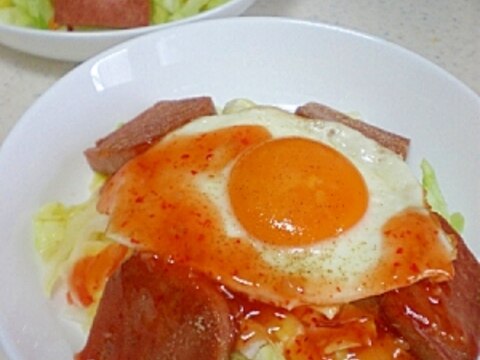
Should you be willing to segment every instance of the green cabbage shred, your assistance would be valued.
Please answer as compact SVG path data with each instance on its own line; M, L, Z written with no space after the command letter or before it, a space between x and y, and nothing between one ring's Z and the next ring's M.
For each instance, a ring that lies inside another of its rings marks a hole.
M230 356L230 360L286 360L282 353L281 346L271 343L266 343L261 346L252 359L248 358L241 353L237 351L233 352Z
M70 268L75 261L84 256L97 254L107 246L114 242L105 235L108 217L98 213L96 209L98 198L98 189L105 179L99 176L95 176L90 187L92 195L85 201L77 205L68 206L59 202L48 203L39 209L34 218L34 246L42 262L44 272L43 276L44 284L44 290L47 296L51 296L55 285L61 280L65 280Z
M50 0L0 0L0 22L21 26L43 29L47 29L50 21L53 16L53 8Z
M448 221L451 226L458 232L461 233L464 227L464 218L461 214L457 212L450 214L447 204L442 193L434 170L430 163L424 159L421 164L421 168L423 175L422 180L422 184L425 191L427 204L428 203L433 211L439 214Z

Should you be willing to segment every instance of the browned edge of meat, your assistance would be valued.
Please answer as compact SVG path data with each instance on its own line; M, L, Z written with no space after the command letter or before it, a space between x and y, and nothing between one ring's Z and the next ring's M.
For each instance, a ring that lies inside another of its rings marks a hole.
M480 265L474 254L468 249L464 241L450 226L442 217L437 217L445 231L457 241L457 257L454 263L455 274L452 280L440 283L434 283L427 279L413 285L387 293L379 297L380 305L380 312L392 329L405 339L411 345L411 352L420 360L477 360L480 349Z
M338 122L360 132L364 135L376 141L380 144L398 154L404 159L406 159L410 142L410 140L397 134L392 133L359 120L357 120L327 106L314 102L310 102L296 109L295 114L304 117L314 119L319 119Z
M96 171L103 174L110 175L114 173L129 160L147 150L151 145L170 132L201 116L214 115L216 111L213 101L210 97L197 97L184 99L160 101L131 120L112 133L96 142L96 146L88 149L84 153L91 168Z
M71 26L69 27L84 26L102 27L113 28L127 28L145 26L149 25L150 15L150 2L146 0L53 0L54 12L54 20L57 24Z
M189 268L169 263L165 260L149 253L137 253L124 263L108 280L93 323L86 346L75 356L76 360L97 359L107 360L130 359L152 360L156 359L197 360L228 360L235 336L235 330L228 305L217 285L201 274L192 272Z

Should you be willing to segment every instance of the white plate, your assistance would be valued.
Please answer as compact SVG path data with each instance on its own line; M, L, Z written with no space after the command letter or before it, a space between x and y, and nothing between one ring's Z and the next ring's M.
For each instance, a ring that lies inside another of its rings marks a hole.
M466 217L465 238L479 257L480 249L477 239L479 232L480 194L480 101L476 94L444 71L419 56L381 40L335 27L277 18L234 18L197 23L150 34L118 46L80 65L44 94L27 112L4 143L0 155L0 226L2 230L0 260L0 317L1 337L11 359L68 359L81 346L82 338L77 330L58 319L53 302L44 299L41 289L38 261L33 251L31 217L42 204L54 200L73 202L85 199L90 173L81 151L121 122L129 119L159 99L184 97L203 94L211 95L219 105L232 98L247 97L256 101L290 107L312 100L319 101L344 111L356 111L365 120L410 137L413 141L409 161L414 171L419 175L419 163L425 156L434 166L451 209L461 211Z
M231 0L226 3L215 8L184 19L163 24L127 29L96 31L74 32L43 30L22 27L6 24L0 22L0 44L31 54L52 59L80 62L126 40L151 32L201 20L220 18L240 15L256 1L254 0Z

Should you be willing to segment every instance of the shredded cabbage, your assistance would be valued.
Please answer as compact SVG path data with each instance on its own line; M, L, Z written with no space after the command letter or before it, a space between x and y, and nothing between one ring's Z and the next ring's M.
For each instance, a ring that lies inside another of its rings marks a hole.
M282 353L280 346L272 343L267 343L260 347L260 348L253 357L254 358L250 359L245 356L240 352L236 351L230 355L230 360L286 360Z
M427 203L430 205L431 209L439 214L447 220L454 229L460 233L463 231L464 225L464 218L461 214L457 212L450 214L447 204L440 189L438 181L434 169L427 160L423 160L421 164L422 174L423 172L422 184L425 191Z
M279 347L273 344L269 343L260 348L258 352L255 356L253 360L284 360L284 355L283 357L282 351Z
M248 360L244 355L239 352L235 351L237 352L233 352L230 356L230 360Z
M0 0L0 21L20 26L25 26L43 29L47 29L53 16L53 8L50 0Z
M52 0L0 0L0 22L6 23L19 26L30 27L41 29L54 29L53 18L53 11ZM227 2L229 0L151 0L151 13L150 24L160 24L192 16L204 11L210 10Z
M98 197L98 190L104 179L98 176L93 179L91 187L92 195L84 202L77 205L67 206L58 202L48 203L39 210L34 219L34 245L43 263L44 275L44 290L47 296L51 296L55 285L61 280L65 280L70 268L74 262L83 256L97 254L114 241L106 237L105 232L108 220L107 216L99 214L96 209Z

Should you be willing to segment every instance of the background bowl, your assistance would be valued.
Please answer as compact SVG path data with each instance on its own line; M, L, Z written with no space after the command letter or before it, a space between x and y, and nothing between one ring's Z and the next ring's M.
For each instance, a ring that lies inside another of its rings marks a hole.
M176 21L157 25L127 29L96 31L75 32L44 30L23 27L0 23L0 44L31 54L52 59L80 62L114 45L143 34L153 31L194 22L201 20L236 16L241 14L253 4L256 0L231 0L226 3L210 10L202 12L196 15Z

